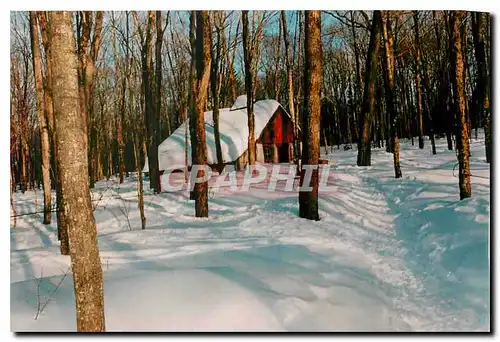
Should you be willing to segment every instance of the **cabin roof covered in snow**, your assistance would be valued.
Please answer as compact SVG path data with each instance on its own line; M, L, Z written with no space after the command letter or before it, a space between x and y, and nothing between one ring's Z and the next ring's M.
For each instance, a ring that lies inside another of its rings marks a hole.
M220 139L223 159L223 163L233 162L239 158L247 149L248 145L248 120L246 104L246 95L240 95L231 108L220 108L219 121ZM183 123L165 140L160 144L158 149L160 170L169 170L182 168L185 164L185 145L186 123ZM280 103L271 99L254 102L255 129L255 140L259 137L261 133L278 108L281 107ZM207 148L207 160L208 164L216 164L216 151L215 144L214 125L212 111L204 112L205 118L205 128ZM191 166L191 149L189 127L187 128L188 150L188 162ZM143 172L148 172L148 164L146 160Z

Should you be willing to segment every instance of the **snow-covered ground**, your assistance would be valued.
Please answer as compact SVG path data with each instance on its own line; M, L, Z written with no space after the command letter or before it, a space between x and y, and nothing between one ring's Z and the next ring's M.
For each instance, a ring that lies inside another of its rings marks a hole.
M356 167L356 150L337 149L322 157L334 160L329 179L334 191L320 193L320 222L299 219L297 193L280 191L271 193L263 186L253 186L249 192L210 192L210 219L194 218L194 204L185 192L145 195L147 230L141 230L136 194L136 179L132 177L120 186L115 180L98 183L93 194L104 278L106 325L108 331L471 331L490 330L489 216L490 212L490 171L484 155L484 140L473 140L471 146L472 198L459 202L458 179L452 175L456 160L455 151L446 151L446 139L438 139L436 155L432 156L428 140L424 150L403 141L401 155L402 179L393 179L392 155L381 149L372 150L372 167ZM69 331L76 330L72 277L69 269L70 257L60 256L55 223L44 227L40 215L18 216L16 228L11 228L11 327L13 331ZM42 192L15 193L15 203L18 214L41 210ZM42 306L49 301L35 321L38 305Z

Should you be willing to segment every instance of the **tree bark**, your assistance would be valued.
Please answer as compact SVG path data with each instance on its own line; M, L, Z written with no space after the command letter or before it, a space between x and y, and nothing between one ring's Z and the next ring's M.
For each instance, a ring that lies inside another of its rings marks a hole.
M385 63L383 63L385 70L384 80L386 100L389 117L389 132L390 136L387 140L391 140L391 149L393 153L393 160L394 164L395 178L401 178L402 174L400 165L399 152L399 141L397 129L398 119L398 115L396 111L395 100L395 68L394 43L392 31L390 14L388 13L382 25L384 41Z
M366 64L365 79L365 87L363 95L363 104L359 119L359 125L360 129L358 143L358 149L357 166L371 166L371 148L370 144L371 130L374 108L376 89L377 78L378 60L380 45L381 13L380 11L376 10L373 15L369 46Z
M142 57L142 80L144 89L145 113L145 123L147 135L146 141L148 160L148 164L150 180L150 188L156 193L160 193L161 189L158 158L157 129L158 124L154 101L153 84L154 74L152 56L152 39L155 16L153 11L149 11L146 31L145 36L142 41L142 47L141 51Z
M414 11L413 15L414 23L415 38L416 60L416 67L415 71L416 79L416 91L417 113L417 127L419 138L419 149L424 149L423 130L423 117L422 110L423 112L422 97L421 74L421 56L420 45L419 26L418 11Z
M41 149L42 169L42 179L44 198L44 215L43 224L51 224L51 190L50 167L50 146L48 126L45 114L46 114L43 91L43 80L41 66L40 44L36 13L34 11L30 11L29 16L30 20L30 31L32 51L33 69L35 80L37 114L40 128Z
M300 151L298 128L297 117L296 119L294 100L293 75L292 62L290 52L290 40L287 26L286 15L286 11L282 10L281 13L281 18L285 48L285 58L287 74L288 105L288 109L291 117L293 129L294 139L293 137L294 143L293 153L294 163L298 166L298 162Z
M64 214L64 201L60 176L59 163L57 163L58 153L55 131L54 109L53 98L52 62L52 30L46 12L38 12L39 16L39 22L41 30L46 62L45 65L45 80L44 97L46 114L51 134L54 165L56 190L57 223L58 239L60 242L60 251L62 255L69 255L68 222Z
M139 147L140 145L137 131L132 131L133 139L133 145L135 164L138 181L137 196L138 194L138 207L140 212L141 222L141 228L143 231L146 227L146 219L144 211L144 205L143 184L142 173L141 169L140 158Z
M471 197L470 168L470 162L469 164L470 154L467 121L465 109L465 96L463 78L464 68L461 41L460 26L464 16L463 11L453 11L450 15L452 34L451 40L453 45L452 56L452 64L454 76L453 81L455 104L458 116L458 125L457 144L459 168L459 178L460 200Z
M277 43L276 62L275 70L275 74L274 78L275 78L274 90L275 100L279 102L280 84L280 55L282 42L281 42L283 30L282 25L283 27L283 22L280 17L279 26L279 34Z
M196 11L196 74L194 98L195 107L195 118L194 122L195 140L195 155L193 161L193 165L207 165L207 155L204 114L205 110L205 105L208 93L211 60L210 56L211 36L211 26L208 11ZM194 187L195 197L195 213L196 217L208 217L208 181L200 183L196 183ZM199 169L197 177L204 177L204 171Z
M189 110L189 131L190 135L191 155L191 165L194 165L196 149L195 124L195 115L196 107L195 103L196 79L196 20L197 18L196 11L190 11L190 28L189 37L191 50L191 59L189 77L189 92L188 96ZM190 200L195 200L195 193L194 188L190 193ZM187 159L186 160L186 168L188 168ZM187 149L187 143L186 146Z
M224 162L222 155L221 143L220 139L219 118L220 97L221 77L220 68L221 58L221 35L221 31L224 25L220 17L223 12L214 12L214 25L216 33L216 41L211 50L211 86L213 105L213 111L212 111L214 126L214 135L216 151L216 163L223 164Z
M305 79L305 108L303 122L303 141L302 168L300 178L300 186L311 186L311 191L299 191L299 217L306 218L312 220L319 220L318 205L318 166L320 150L320 113L321 103L320 97L322 77L322 59L321 26L321 11L306 11L305 18L305 63L304 67ZM303 167L305 164L316 169L312 169L311 184L304 184L304 179L306 171Z
M248 11L242 11L243 42L245 74L245 85L247 97L248 132L249 130L248 143L248 165L255 165L256 154L255 139L254 133L255 127L254 109L253 107L255 86L254 88L253 59L255 55L254 44L252 43L249 31L248 15Z
M78 81L77 77L78 71L71 12L52 12L52 60L54 103L54 107L56 126L56 135L62 192L65 200L63 208L68 222L68 232L71 243L70 250L76 305L77 330L84 332L105 331L102 271L97 242L97 232L93 214L89 187L87 151L85 149L85 135L84 124L79 109Z
M487 65L485 45L485 31L487 30L485 16L490 15L480 12L472 13L473 21L473 34L475 57L477 66L476 89L478 95L477 104L475 107L476 112L476 116L484 128L485 138L485 145L486 159L487 163L490 163L492 154L491 147L491 117L489 100L490 82Z

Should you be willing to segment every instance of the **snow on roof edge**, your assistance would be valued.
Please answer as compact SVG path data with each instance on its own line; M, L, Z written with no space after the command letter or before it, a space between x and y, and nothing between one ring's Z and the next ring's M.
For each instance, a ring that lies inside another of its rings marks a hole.
M241 109L221 108L219 116L219 125L221 146L223 157L223 163L233 162L237 159L247 150L248 142L248 119L246 107ZM185 165L185 135L186 123L182 123L171 135L160 144L158 149L160 170L173 170ZM260 136L263 130L278 108L282 108L289 117L291 116L282 105L277 101L273 99L266 99L255 102L254 106L255 124L255 129L254 133L256 137ZM207 160L208 164L215 164L216 158L215 140L212 116L212 111L208 111L204 113L205 117L205 126L207 145ZM188 164L191 165L191 152L189 128L187 133L188 141ZM142 172L149 172L147 158Z

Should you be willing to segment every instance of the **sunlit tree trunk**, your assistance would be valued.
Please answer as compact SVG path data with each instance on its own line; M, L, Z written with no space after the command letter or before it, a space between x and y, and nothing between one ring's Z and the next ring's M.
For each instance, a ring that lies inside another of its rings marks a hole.
M80 114L79 105L77 60L73 30L71 12L52 12L52 59L54 106L58 160L62 191L64 195L64 209L68 222L68 230L70 243L70 250L76 306L77 330L82 332L105 331L103 287L102 271L97 242L97 234L89 189L88 162L85 141L84 123Z
M51 224L51 190L50 167L50 145L48 125L47 123L45 105L43 91L43 79L41 65L40 44L36 13L32 11L29 14L33 67L35 81L36 95L36 107L40 130L41 146L42 172L42 179L44 198L44 215L43 224Z
M287 26L286 15L286 11L282 10L281 13L281 21L282 25L284 42L285 46L285 58L287 74L287 81L288 103L288 109L291 117L294 135L294 151L293 155L295 164L298 165L298 161L300 150L297 117L296 119L294 100L293 76L292 63L290 52L290 40Z
M384 41L385 63L383 63L385 70L385 75L384 79L387 107L389 114L389 131L391 143L391 147L393 154L394 169L395 173L395 178L401 178L402 174L400 165L399 146L399 141L397 129L398 119L398 114L396 113L395 98L395 79L394 81L395 70L394 43L391 24L390 12L385 15L385 20L382 24Z
M451 40L453 44L452 59L452 66L454 75L453 82L453 91L455 98L455 104L458 115L458 125L457 144L459 168L459 179L460 199L471 197L470 168L470 162L469 164L470 154L467 121L465 109L465 96L463 78L463 61L461 41L460 26L464 16L463 11L453 11L450 15L452 34Z
M322 69L321 15L321 11L306 11L305 18L305 63L304 67L305 79L305 106L303 122L303 138L302 168L300 178L300 186L311 187L310 191L299 191L299 213L300 217L312 220L319 220L318 205L318 166L320 150L320 121ZM303 167L306 166L313 168L310 183L305 178L306 171Z
M220 91L221 85L221 77L220 66L222 57L221 48L221 35L223 35L223 18L220 17L224 15L224 13L216 10L213 14L213 21L216 34L216 39L211 50L211 87L213 107L212 116L213 114L214 130L214 135L216 151L216 163L220 164L224 163L221 146L219 124Z
M242 11L243 42L244 61L245 71L245 85L247 97L247 104L248 126L249 135L248 140L248 165L254 165L255 163L256 155L254 129L255 131L254 104L254 71L252 66L255 55L254 44L252 44L249 29L248 11Z
M206 99L207 99L210 74L211 58L210 59L211 41L211 28L209 15L208 11L196 11L196 70L194 100L195 106L195 118L194 122L195 142L195 155L193 161L193 165L207 165L207 153L204 116ZM194 187L195 197L195 213L196 217L208 217L208 181L200 183L196 183ZM200 170L197 175L199 177L204 177L204 171Z

